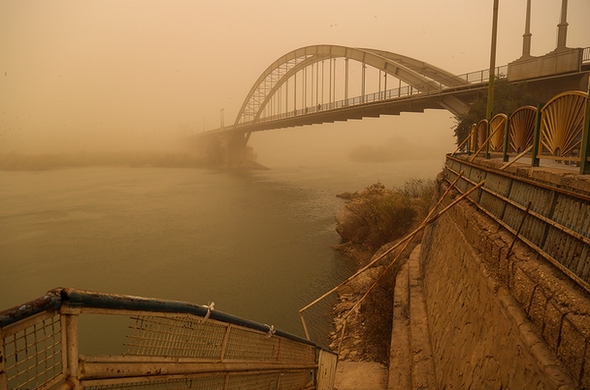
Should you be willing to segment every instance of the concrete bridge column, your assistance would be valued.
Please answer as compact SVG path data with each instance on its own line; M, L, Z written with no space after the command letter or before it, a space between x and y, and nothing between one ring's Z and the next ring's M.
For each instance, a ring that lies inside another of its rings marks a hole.
M203 156L207 163L212 166L225 167L233 167L246 166L254 161L253 148L247 145L249 135L245 133L234 133L228 132L213 134L202 138L197 147L197 153Z
M225 136L229 138L226 143L225 158L226 156L226 165L233 167L237 167L246 165L254 161L253 148L247 145L249 134L243 133L236 133Z

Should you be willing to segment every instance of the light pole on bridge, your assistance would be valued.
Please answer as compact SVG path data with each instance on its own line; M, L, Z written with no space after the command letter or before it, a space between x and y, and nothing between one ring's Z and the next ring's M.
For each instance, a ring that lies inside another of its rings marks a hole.
M491 114L493 109L494 90L495 70L497 30L499 0L494 0L493 10L492 33L490 63L489 76L488 93L486 113L487 127L487 134L486 138L489 142ZM490 159L489 144L487 141L486 146L485 158Z

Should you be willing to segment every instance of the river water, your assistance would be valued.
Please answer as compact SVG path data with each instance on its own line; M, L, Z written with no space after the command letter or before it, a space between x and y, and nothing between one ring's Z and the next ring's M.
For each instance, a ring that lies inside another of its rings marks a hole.
M216 309L276 327L303 336L298 310L353 273L354 264L331 247L341 241L335 230L335 215L345 203L334 195L342 192L359 190L379 180L388 187L401 185L409 178L433 178L440 171L441 159L420 161L367 164L347 162L313 164L305 166L279 166L267 171L249 171L237 172L190 168L139 168L115 167L81 168L40 171L0 171L0 253L2 269L0 273L0 308L4 309L38 297L57 286L186 301L204 305L214 300ZM308 320L314 340L325 339L330 325L330 301L311 311Z

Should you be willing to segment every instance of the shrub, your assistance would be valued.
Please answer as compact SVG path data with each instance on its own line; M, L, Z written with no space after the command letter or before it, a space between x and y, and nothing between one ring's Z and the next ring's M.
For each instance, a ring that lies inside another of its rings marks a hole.
M358 197L347 204L349 218L343 219L339 232L343 237L370 250L375 250L385 244L405 235L412 225L417 214L412 198L400 190L387 190L383 184L378 182L366 188Z
M435 181L431 179L409 179L398 191L413 199L413 202L418 212L418 218L424 218L429 210L430 204L435 192Z

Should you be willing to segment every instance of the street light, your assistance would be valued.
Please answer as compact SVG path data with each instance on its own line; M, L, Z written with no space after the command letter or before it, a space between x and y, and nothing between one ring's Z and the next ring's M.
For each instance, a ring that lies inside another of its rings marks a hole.
M489 140L490 134L490 127L491 115L493 108L494 91L495 69L496 52L497 32L498 11L499 5L499 0L494 0L493 10L492 33L490 63L489 76L488 93L486 113L487 127L487 139ZM485 159L490 159L489 146L489 142L486 145Z

